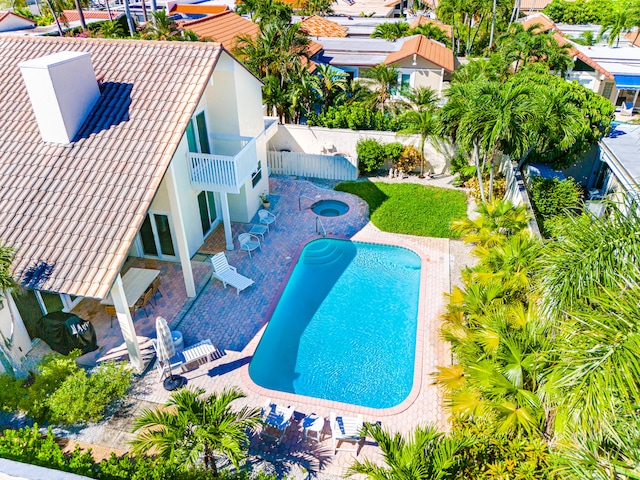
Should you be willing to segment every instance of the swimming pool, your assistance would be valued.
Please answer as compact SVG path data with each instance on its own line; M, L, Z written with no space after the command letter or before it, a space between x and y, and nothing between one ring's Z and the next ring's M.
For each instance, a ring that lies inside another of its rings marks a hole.
M389 408L400 404L409 394L413 385L421 262L417 254L405 248L331 239L320 239L311 242L304 248L249 365L249 375L255 383L265 388L373 408Z

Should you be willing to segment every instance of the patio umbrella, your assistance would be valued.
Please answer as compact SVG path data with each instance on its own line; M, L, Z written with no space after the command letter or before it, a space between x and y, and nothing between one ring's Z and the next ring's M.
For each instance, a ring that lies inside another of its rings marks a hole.
M171 369L171 363L170 359L176 354L171 333L171 332L165 319L159 316L156 320L157 348L158 361L162 363L167 362L169 366L169 375L163 382L164 388L169 391L174 390L186 384L186 378L178 375L173 375Z

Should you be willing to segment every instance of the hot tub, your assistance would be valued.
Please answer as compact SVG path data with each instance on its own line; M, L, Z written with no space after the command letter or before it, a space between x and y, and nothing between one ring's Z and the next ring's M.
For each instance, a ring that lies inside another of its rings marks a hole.
M349 205L344 202L337 200L321 200L311 205L311 210L315 213L320 216L329 217L335 217L340 216L346 214L349 210Z

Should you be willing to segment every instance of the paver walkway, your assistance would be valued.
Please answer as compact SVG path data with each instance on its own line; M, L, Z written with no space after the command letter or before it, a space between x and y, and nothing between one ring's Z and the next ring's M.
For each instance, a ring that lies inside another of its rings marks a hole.
M248 395L236 405L261 406L267 397L283 405L295 405L296 414L284 440L279 446L263 442L256 436L252 439L251 453L263 469L306 479L311 473L317 478L340 478L353 460L353 453L341 452L334 456L328 425L325 425L325 438L318 444L303 441L301 422L304 414L315 413L328 418L331 411L346 415L363 413L366 421L381 421L384 426L394 431L411 432L419 423L433 423L445 430L446 423L438 390L433 386L429 376L437 365L447 363L450 355L445 345L438 340L439 318L445 306L444 293L450 289L449 260L449 240L384 233L367 221L367 206L359 197L324 189L305 181L277 178L271 180L272 198L271 211L277 215L276 228L265 236L264 248L250 260L246 253L236 250L226 253L230 264L236 266L239 272L253 279L257 283L237 296L234 288L224 289L220 282L213 281L207 285L179 324L187 345L208 337L225 353L221 357L186 373L189 386L201 386L210 392L233 386L238 387ZM270 314L276 303L303 245L318 236L315 232L315 215L305 208L316 199L338 198L350 204L350 212L345 216L323 220L330 236L369 242L399 245L414 249L423 259L420 311L421 323L418 333L418 350L420 354L416 366L415 388L401 407L377 412L370 409L262 389L253 383L248 374L248 366ZM162 388L156 370L149 372L137 385L133 396L146 401L163 403L170 395ZM208 240L203 249L208 253L215 253L224 249L223 239L221 233ZM368 439L359 455L380 462L380 450ZM249 229L251 225L233 224L234 242L238 234ZM314 200L302 199L302 209L298 211L298 200L303 194Z

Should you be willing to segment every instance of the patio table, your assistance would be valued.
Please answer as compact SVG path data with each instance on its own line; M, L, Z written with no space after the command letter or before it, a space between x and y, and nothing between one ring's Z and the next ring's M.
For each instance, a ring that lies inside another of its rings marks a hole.
M161 272L159 270L138 268L130 268L122 277L122 282L129 309L132 309L138 300L151 285ZM103 305L114 305L111 295L109 295L99 303Z

